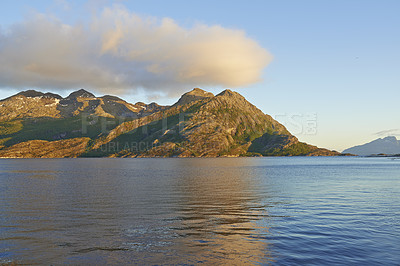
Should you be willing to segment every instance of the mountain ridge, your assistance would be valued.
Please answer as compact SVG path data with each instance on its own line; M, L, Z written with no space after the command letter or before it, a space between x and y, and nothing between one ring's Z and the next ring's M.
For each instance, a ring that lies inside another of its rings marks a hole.
M61 118L72 117L84 112L97 115L117 118L120 117L141 117L153 112L167 108L167 106L161 106L155 103L145 104L140 102L133 104L127 102L118 97L109 95L105 95L101 97L97 97L93 94L83 89L80 89L71 93L66 97L61 97L60 95L48 92L44 93L34 90L23 91L4 99L0 100L0 121L4 121L21 118L37 118L42 117Z
M344 150L343 153L348 153L357 155L362 156L376 155L381 154L393 155L400 154L400 141L394 136L386 136L388 137L380 138L376 139L372 141L361 145L357 145L350 148Z
M179 100L171 106L163 106L153 103L147 105L140 102L133 104L127 102L118 97L109 95L98 97L86 90L78 90L64 98L34 91L24 92L0 101L0 157L200 157L273 156L336 156L340 153L319 148L299 141L281 124L249 102L239 93L229 90L225 90L216 95L198 88L181 95ZM63 152L55 152L51 149L59 150ZM20 108L22 103L27 108Z

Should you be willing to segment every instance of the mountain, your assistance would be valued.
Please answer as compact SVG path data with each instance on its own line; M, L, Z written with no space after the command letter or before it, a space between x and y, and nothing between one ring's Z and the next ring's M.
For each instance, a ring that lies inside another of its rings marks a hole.
M55 95L31 91L23 92L0 101L0 157L168 157L172 156L183 157L254 156L294 156L298 155L313 156L334 156L340 153L323 149L300 142L282 125L258 109L237 92L226 90L215 96L211 93L197 88L185 94L172 106L161 106L155 103L147 104L141 103L131 104L117 97L108 95L96 98L92 93L82 90L74 92L65 98Z
M198 88L194 88L193 90L186 93L182 95L178 102L173 105L173 106L184 105L190 102L203 99L208 98L214 97L215 96L211 93Z
M389 136L384 138L380 138L365 144L349 148L343 151L343 153L349 153L362 156L375 155L382 154L393 155L400 154L400 141L396 139L397 138L393 136Z
M72 93L64 99L60 95L49 93L44 93L32 90L24 91L0 101L0 121L8 121L17 119L38 118L66 118L84 114L91 115L97 115L103 117L107 117L119 119L124 119L128 117L135 118L141 117L168 108L165 106L160 106L154 103L148 104L141 103L131 104L117 97L108 95L101 97L95 97L95 95L85 90L81 89Z

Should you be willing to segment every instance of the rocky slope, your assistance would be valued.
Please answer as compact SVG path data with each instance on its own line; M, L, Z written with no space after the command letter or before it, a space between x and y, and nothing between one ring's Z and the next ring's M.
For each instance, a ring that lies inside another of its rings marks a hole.
M249 156L292 156L296 155L315 156L332 156L340 154L300 142L282 125L261 111L236 92L226 90L216 96L197 88L185 94L172 107L165 107L154 104L147 105L140 103L132 105L114 96L105 96L98 98L86 91L77 91L65 98L56 95L40 94L31 91L11 97L0 102L0 104L7 105L8 111L13 115L7 115L6 111L0 107L1 120L0 125L0 157L74 157L78 156L137 157L168 157L172 156L185 157ZM17 109L22 101L37 101L38 105L28 107L22 112ZM50 112L45 104L53 104ZM51 153L52 148L60 151ZM10 101L14 102L14 109L10 103Z
M0 158L48 158L77 157L84 153L86 149L87 145L90 140L89 138L75 138L69 139L56 141L34 140L19 143L5 149L0 149Z

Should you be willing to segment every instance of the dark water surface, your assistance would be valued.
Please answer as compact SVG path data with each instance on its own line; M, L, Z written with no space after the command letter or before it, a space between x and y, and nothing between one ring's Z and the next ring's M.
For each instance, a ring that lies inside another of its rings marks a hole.
M352 264L365 265L400 265L400 160L380 158L218 158L211 159L0 159L0 263L35 264L225 264L233 265L256 264L296 265L301 264L330 265Z

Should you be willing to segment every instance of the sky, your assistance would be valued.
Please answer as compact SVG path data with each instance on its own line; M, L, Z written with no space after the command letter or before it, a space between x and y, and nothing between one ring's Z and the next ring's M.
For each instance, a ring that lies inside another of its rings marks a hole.
M341 151L346 148L389 135L400 136L400 118L398 110L400 95L400 0L340 0L224 1L160 1L114 1L21 0L2 2L0 13L0 98L8 97L22 90L31 89L54 92L64 96L77 89L84 88L98 95L110 94L119 96L130 102L155 101L161 104L173 104L182 93L197 87L216 93L228 88L235 90L263 111L282 123L300 140L317 146Z

